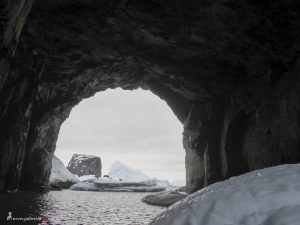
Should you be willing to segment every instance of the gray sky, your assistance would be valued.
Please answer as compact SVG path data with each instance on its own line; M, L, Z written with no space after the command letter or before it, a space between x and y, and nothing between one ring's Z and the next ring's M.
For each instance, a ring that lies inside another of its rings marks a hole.
M167 179L171 181L177 179L185 179L185 168L184 164L185 152L182 146L182 135L183 127L167 104L161 99L148 91L141 90L129 91L124 90L118 89L111 89L98 93L93 97L83 100L80 104L73 108L69 118L63 123L60 132L55 153L66 165L74 153L79 153L96 155L101 157L103 174L107 173L111 163L117 160L127 165L141 170L150 177L156 177L162 179Z

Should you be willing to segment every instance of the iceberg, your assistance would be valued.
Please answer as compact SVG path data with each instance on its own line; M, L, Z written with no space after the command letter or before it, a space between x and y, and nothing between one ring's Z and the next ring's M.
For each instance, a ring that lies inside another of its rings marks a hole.
M60 159L59 159L54 155L52 159L52 167L50 176L49 180L49 184L51 187L60 189L61 188L68 188L72 185L78 182L79 182L78 178L67 169L64 165Z

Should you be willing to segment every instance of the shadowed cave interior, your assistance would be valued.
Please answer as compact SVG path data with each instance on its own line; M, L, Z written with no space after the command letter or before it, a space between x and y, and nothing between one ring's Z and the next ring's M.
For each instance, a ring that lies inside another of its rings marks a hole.
M0 190L15 190L19 189L42 190L47 187L52 158L60 126L68 116L72 108L82 100L108 88L135 89L139 87L152 92L166 101L184 127L183 142L186 153L186 184L189 194L215 182L256 169L286 163L300 162L299 140L300 128L299 29L299 3L294 0L258 1L215 1L151 0L80 1L18 0L1 2L0 27L1 32L0 87Z

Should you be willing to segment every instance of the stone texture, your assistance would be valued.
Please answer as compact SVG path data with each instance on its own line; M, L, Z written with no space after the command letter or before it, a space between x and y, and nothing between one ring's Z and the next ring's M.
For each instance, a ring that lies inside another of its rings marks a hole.
M165 192L161 192L154 194L148 195L143 198L142 199L143 202L153 205L168 207L177 202L188 196L186 193L184 193L176 191L163 191Z
M95 156L91 155L79 154L73 154L73 155L69 163L68 164L67 169L72 173L79 176L90 175L94 175L97 177L101 177L101 172L102 166L100 157Z
M108 88L120 87L126 89L144 88L164 99L184 125L183 141L186 151L187 190L191 192L211 183L254 169L285 163L300 162L299 98L300 81L299 51L300 5L298 0L253 1L212 0L190 1L178 0L172 1L151 0L78 1L64 0L16 0L0 2L0 115L0 190L29 189L40 189L47 186L51 168L51 161L61 123L67 118L72 108L82 100Z

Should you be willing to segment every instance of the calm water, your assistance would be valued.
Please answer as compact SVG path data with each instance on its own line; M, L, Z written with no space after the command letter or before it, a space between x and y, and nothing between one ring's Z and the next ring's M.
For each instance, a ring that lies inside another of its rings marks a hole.
M154 217L166 208L148 205L140 201L142 198L150 193L129 193L107 192L91 192L64 190L62 191L52 191L44 194L31 192L23 192L11 194L0 194L0 224L31 224L57 224L76 225L80 224L87 225L139 225L148 224ZM15 220L19 218L25 218L30 219L25 222ZM41 219L45 222L35 221L32 219ZM12 219L6 220L10 214Z

